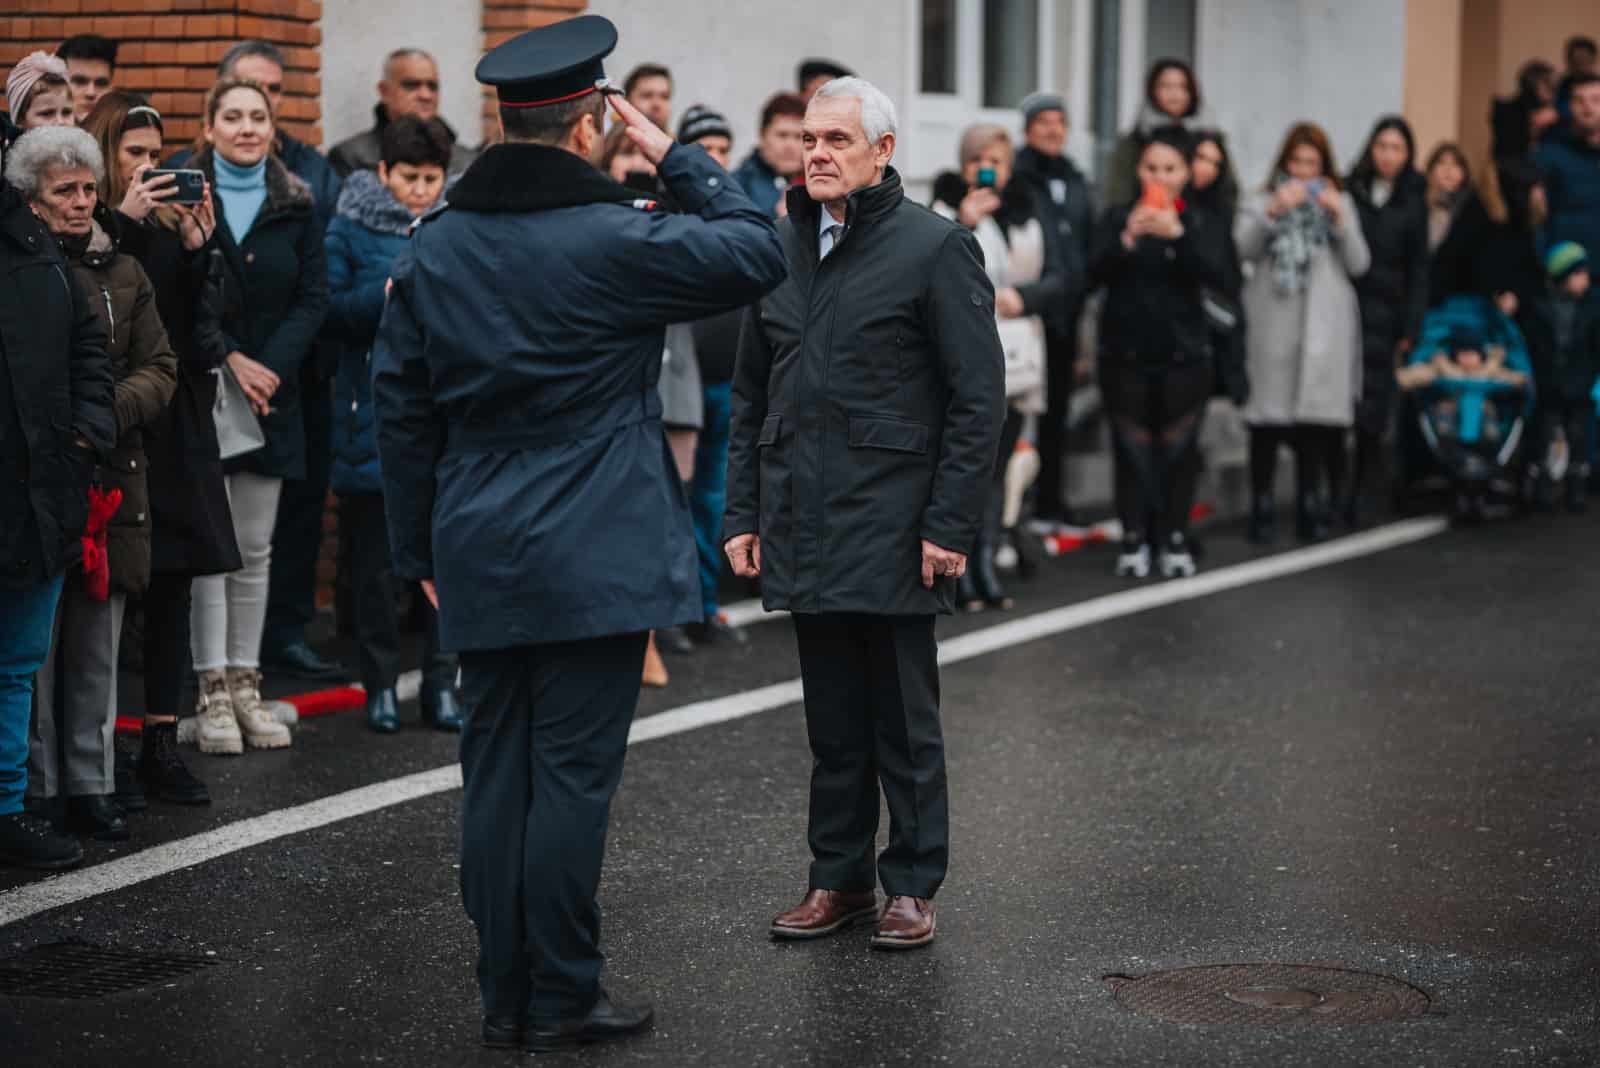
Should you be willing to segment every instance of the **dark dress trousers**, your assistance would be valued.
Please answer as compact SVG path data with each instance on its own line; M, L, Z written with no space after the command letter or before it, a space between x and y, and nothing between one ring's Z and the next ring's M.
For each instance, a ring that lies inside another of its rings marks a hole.
M700 148L673 147L658 170L683 214L665 214L568 152L513 143L486 150L453 188L447 206L428 215L392 268L393 284L373 352L373 390L379 457L395 573L438 583L442 645L461 654L466 725L463 735L462 890L480 939L479 983L487 1012L545 1020L583 1015L597 997L600 969L598 887L611 797L618 783L637 697L646 631L700 618L700 590L690 515L663 433L657 390L665 327L754 302L783 278L784 258L771 223Z
M994 319L994 293L973 234L904 198L900 178L891 167L881 182L849 196L845 230L826 259L819 258L819 206L800 188L789 193L789 217L778 226L790 267L789 279L747 314L735 376L725 537L760 533L764 604L795 613L813 761L810 825L813 889L863 890L880 878L889 894L933 897L947 869L948 822L933 616L952 610L955 579L939 577L930 591L921 583L921 541L965 554L974 544L990 485L1005 410L1004 361ZM879 781L890 806L890 844L873 868Z

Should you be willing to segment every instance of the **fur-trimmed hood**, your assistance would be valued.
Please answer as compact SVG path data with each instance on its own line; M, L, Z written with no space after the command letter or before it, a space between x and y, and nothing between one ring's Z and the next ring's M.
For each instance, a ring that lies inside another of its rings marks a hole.
M308 184L289 170L276 154L268 156L265 174L266 199L257 218L257 222L276 216L309 213L315 210L314 194ZM216 184L214 151L208 146L194 156L189 166L203 171L214 188Z
M400 203L383 183L375 172L362 170L351 173L344 180L337 206L337 216L351 221L365 228L379 233L403 236L407 234L414 220L409 210Z

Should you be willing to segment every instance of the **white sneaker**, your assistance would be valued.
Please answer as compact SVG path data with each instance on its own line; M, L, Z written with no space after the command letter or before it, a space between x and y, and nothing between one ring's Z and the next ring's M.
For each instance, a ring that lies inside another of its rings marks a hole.
M1159 566L1162 576L1167 579L1191 577L1196 574L1197 568L1194 558L1187 548L1181 549L1163 549L1159 558Z
M1017 568L1020 561L1018 550L1008 542L995 549L994 564L997 569L1005 571L1012 571Z
M1142 543L1135 548L1124 546L1116 565L1115 577L1124 578L1146 579L1149 575L1151 570L1151 553L1148 545Z
M197 715L179 718L177 729L177 739L180 745L198 745L198 727L199 721Z
M264 707L260 695L260 673L252 669L229 668L227 672L228 692L233 704L234 715L245 743L254 748L272 749L289 747L292 743L292 736L288 727L274 720Z
M200 693L196 716L193 721L196 741L202 753L236 755L243 752L243 739L236 716L227 675L221 671L208 671L200 675Z

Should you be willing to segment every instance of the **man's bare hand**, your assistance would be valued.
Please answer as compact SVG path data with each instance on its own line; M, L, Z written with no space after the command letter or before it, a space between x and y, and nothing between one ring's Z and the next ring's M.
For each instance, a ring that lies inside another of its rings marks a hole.
M925 539L921 541L922 551L922 581L925 588L932 589L937 577L961 578L966 572L967 555L944 549Z
M759 535L753 533L735 536L727 541L725 551L736 576L747 578L759 577L761 569L761 555Z
M435 583L433 580L422 580L420 584L426 598L437 613L439 607L439 600Z
M625 125L627 137L635 144L652 164L659 165L675 143L673 138L653 124L650 119L632 105L622 95L610 94L606 97Z

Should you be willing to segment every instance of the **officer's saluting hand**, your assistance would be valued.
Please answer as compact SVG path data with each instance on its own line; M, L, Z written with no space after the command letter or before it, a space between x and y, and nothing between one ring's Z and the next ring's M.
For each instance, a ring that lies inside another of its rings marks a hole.
M682 212L670 215L595 169L588 160L601 135L607 89L601 60L616 47L616 29L604 18L586 15L521 35L483 58L477 78L498 90L504 142L483 152L452 189L446 206L425 217L397 264L372 360L379 450L395 571L407 580L437 583L442 647L460 653L464 706L461 882L467 910L479 932L485 1043L544 1050L631 1033L650 1024L650 1009L612 1003L600 987L598 885L611 797L620 778L648 631L701 618L698 566L690 516L665 440L657 387L666 327L751 304L783 281L787 264L771 222L700 148L678 145L620 98L612 104Z

